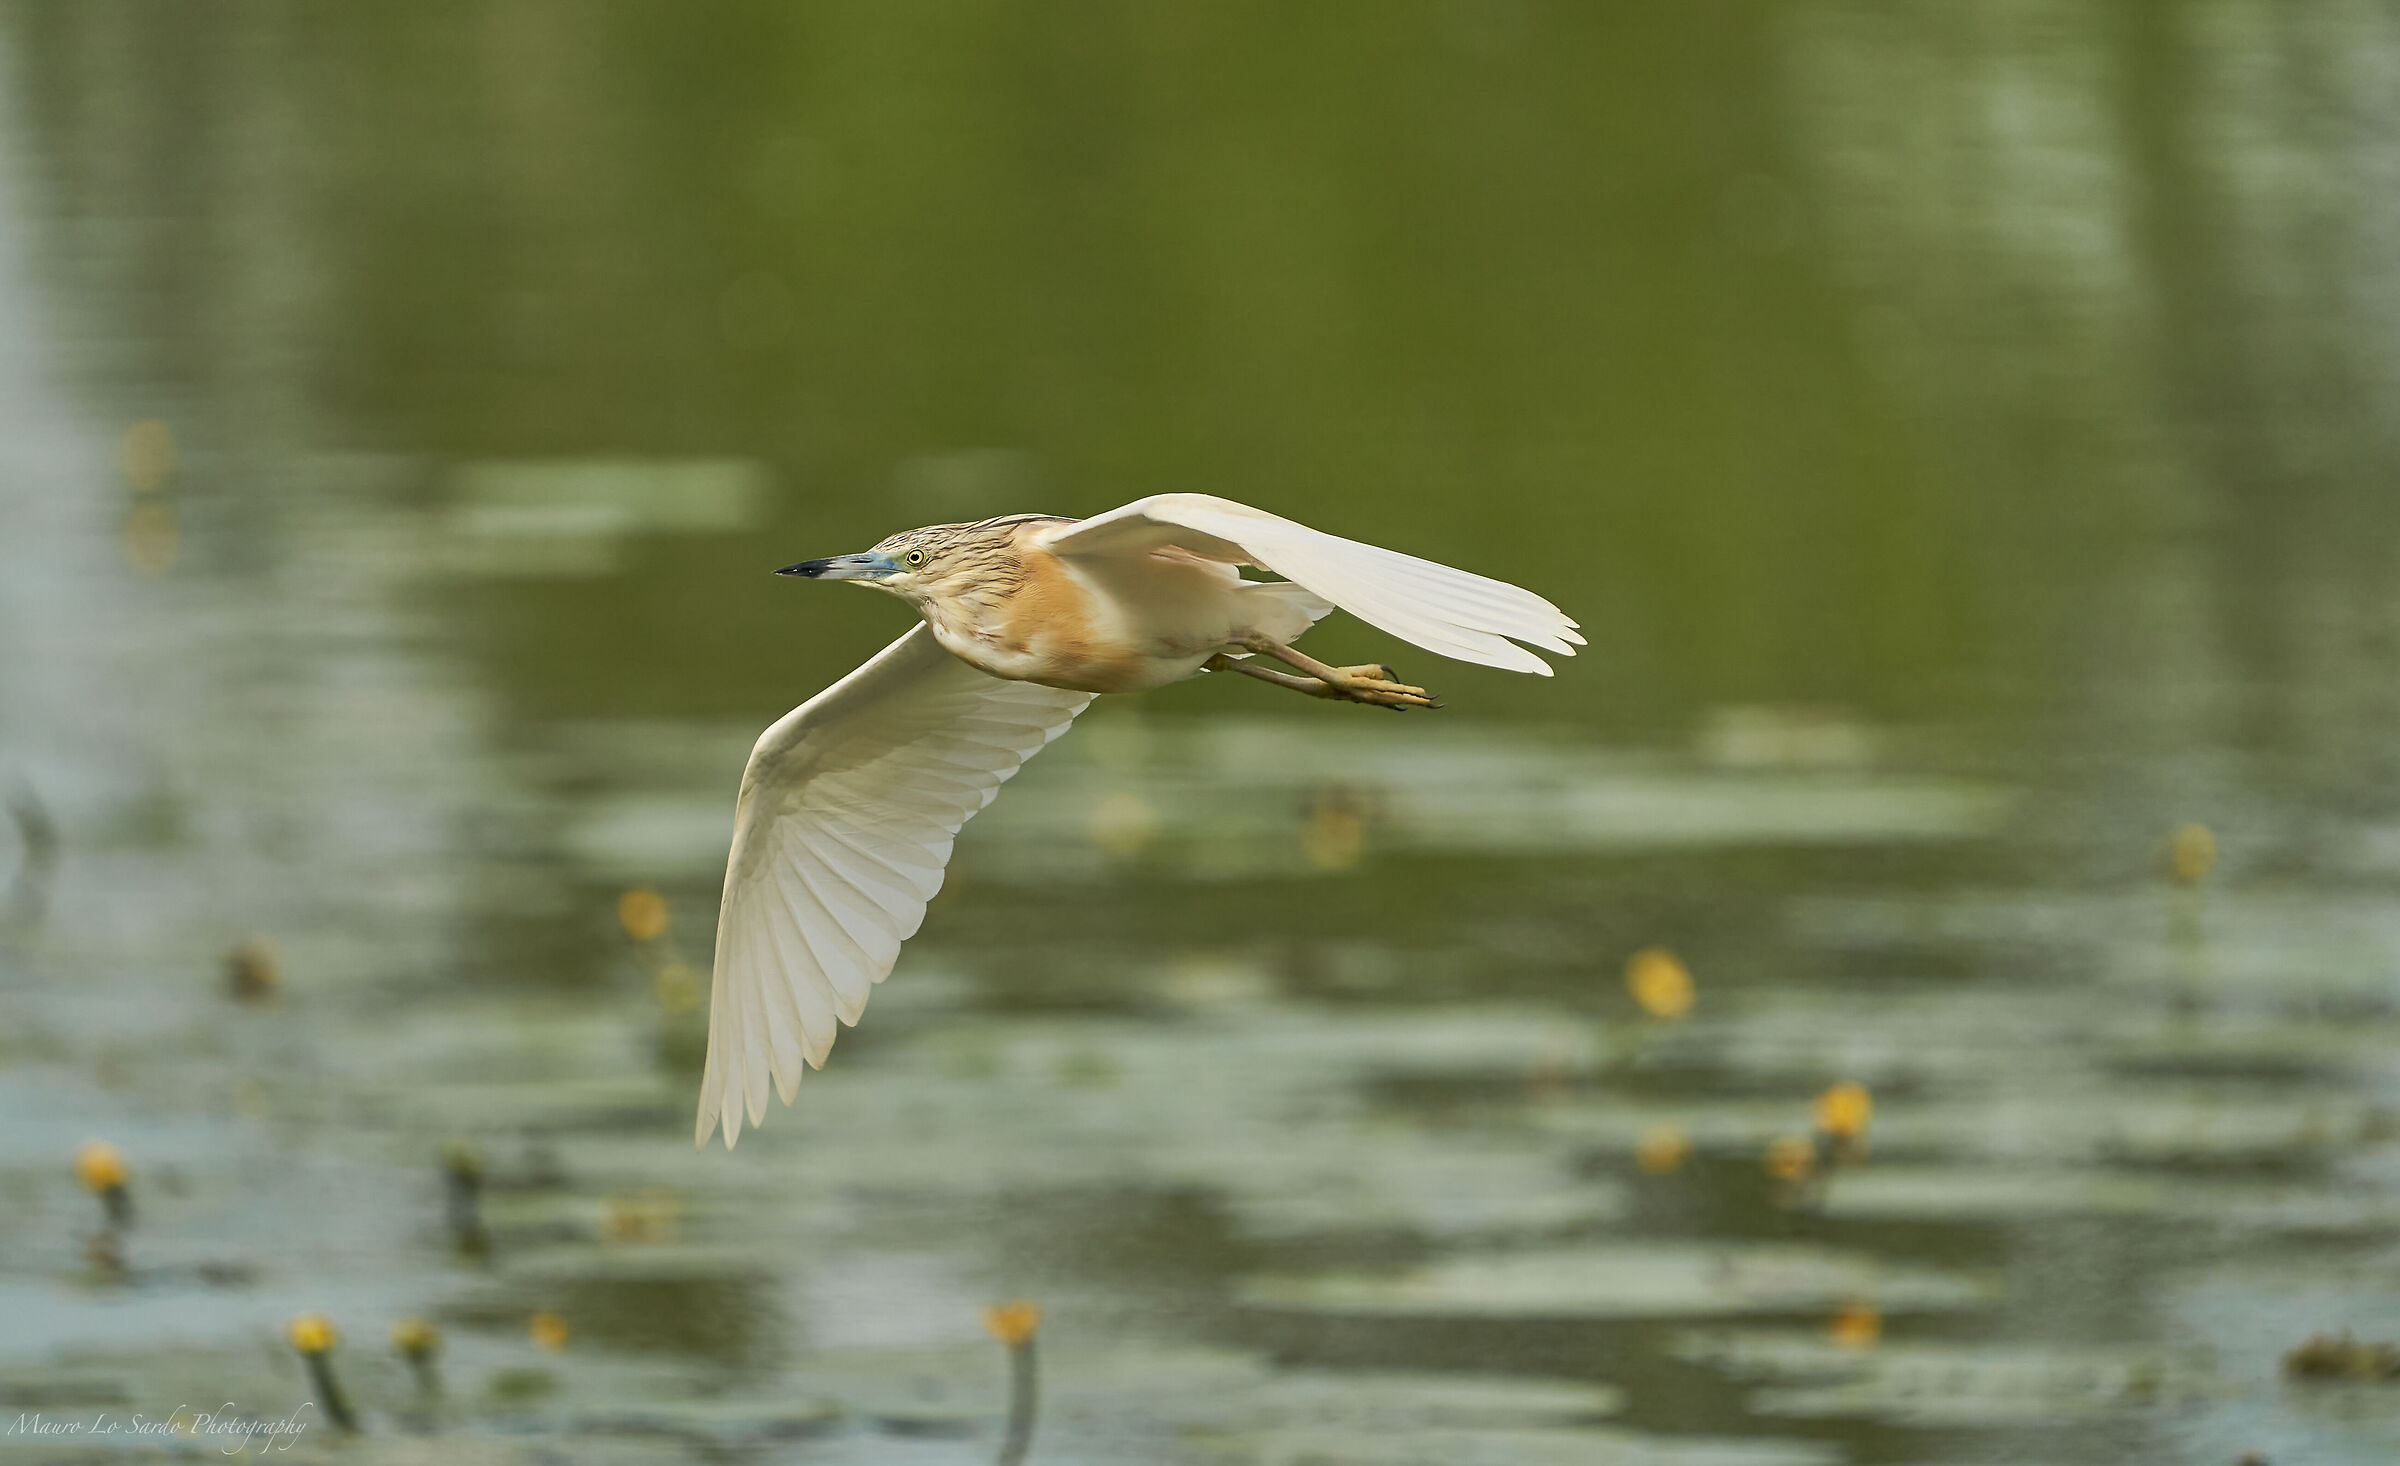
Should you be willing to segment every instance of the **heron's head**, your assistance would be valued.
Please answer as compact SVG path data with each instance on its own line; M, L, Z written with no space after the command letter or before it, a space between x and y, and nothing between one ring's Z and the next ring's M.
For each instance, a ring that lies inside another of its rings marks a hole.
M896 533L861 553L800 562L780 569L777 573L814 579L855 581L894 593L914 603L955 601L1012 588L1024 578L1015 536L1028 524L1057 519L1047 515L1016 515L965 524L936 525Z

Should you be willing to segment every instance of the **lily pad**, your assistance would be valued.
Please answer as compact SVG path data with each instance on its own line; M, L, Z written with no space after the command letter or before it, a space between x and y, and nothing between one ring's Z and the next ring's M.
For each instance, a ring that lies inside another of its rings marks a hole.
M1514 1430L1585 1425L1615 1413L1622 1406L1622 1392L1610 1386L1585 1382L1500 1376L1360 1372L1292 1371L1260 1375L1222 1394L1212 1395L1203 1411L1192 1398L1159 1401L1165 1418L1198 1426L1238 1420L1272 1428L1325 1427L1372 1432L1429 1429L1466 1430Z
M1680 1356L1768 1386L1750 1395L1749 1407L1762 1414L1801 1418L1853 1416L1912 1426L1958 1429L2052 1423L2130 1409L2189 1406L2226 1395L2229 1387L2206 1348L1886 1341L1863 1347L1816 1335L1760 1330L1690 1334L1675 1347Z
M840 1429L847 1415L840 1403L826 1399L768 1400L721 1399L608 1406L576 1417L571 1426L577 1433L607 1435L653 1434L684 1441L706 1451L756 1449L780 1441L822 1436Z
M1486 1318L1683 1317L1813 1309L1870 1294L1892 1310L1968 1309L1990 1300L1991 1288L1967 1277L1928 1268L1883 1263L1870 1256L1802 1246L1623 1243L1601 1246L1461 1256L1386 1274L1329 1274L1254 1277L1238 1289L1239 1301L1256 1308L1344 1315L1469 1316Z
M1389 1432L1311 1425L1187 1438L1179 1458L1212 1466L1296 1466L1296 1462L1327 1466L1824 1466L1845 1459L1836 1447L1789 1441L1648 1435L1611 1428L1462 1430L1442 1428Z

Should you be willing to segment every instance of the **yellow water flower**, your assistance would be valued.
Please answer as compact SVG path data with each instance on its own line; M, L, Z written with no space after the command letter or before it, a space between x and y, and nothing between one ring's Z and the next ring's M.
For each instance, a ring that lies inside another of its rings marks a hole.
M292 1317L287 1326L287 1337L293 1348L305 1355L318 1355L327 1352L339 1342L338 1332L324 1315L317 1313L307 1313Z
M1090 817L1089 830L1092 841L1112 856L1128 859L1138 855L1153 841L1160 827L1160 817L1156 809L1140 795L1127 791L1119 791L1108 795L1095 806Z
M1814 1171L1817 1159L1815 1143L1808 1136L1784 1135L1775 1138L1767 1147L1763 1163L1768 1174L1779 1181L1796 1182L1807 1179Z
M555 1351L564 1349L570 1337L570 1329L561 1315L550 1311L537 1311L529 1319L529 1334L535 1343L546 1349Z
M1303 853L1314 867L1329 871L1346 871L1357 864L1363 852L1364 824L1358 815L1346 809L1322 808L1311 814L1302 832Z
M85 1144L75 1153L74 1168L79 1181L88 1191L102 1193L122 1187L127 1180L127 1169L121 1153L113 1146L103 1141L94 1140Z
M1007 1348L1010 1367L1010 1402L1008 1419L1000 1451L996 1457L997 1466L1022 1466L1028 1455L1038 1410L1038 1381L1032 1342L1041 1317L1037 1304L1021 1299L986 1307L981 1318L987 1330Z
M1022 1345L1033 1337L1040 1323L1041 1311L1038 1305L1030 1300L1019 1299L984 1308L982 1315L983 1326L998 1340L1012 1349Z
M1872 1119L1873 1103L1870 1091L1862 1084L1847 1080L1829 1088L1819 1095L1814 1102L1815 1125L1820 1132L1843 1140L1855 1139L1864 1133Z
M290 1343L304 1358L318 1402L333 1426L346 1433L356 1433L359 1425L332 1367L330 1352L339 1341L338 1335L325 1315L310 1313L294 1317L287 1326L287 1336Z
M617 902L617 914L622 928L631 939L637 942L654 941L665 934L669 923L668 907L663 897L655 890L643 886L624 891Z
M483 1165L480 1154L471 1143L464 1139L454 1137L445 1141L441 1148L442 1168L447 1176L470 1184L479 1183L482 1177Z
M1644 1011L1654 1018L1673 1020L1683 1018L1694 1004L1694 982L1686 966L1673 952L1664 948L1653 947L1636 951L1626 964L1627 988Z
M1301 839L1303 853L1313 866L1326 871L1344 871L1356 866L1362 856L1367 825L1368 803L1358 792L1340 785L1319 792L1303 825Z
M1636 1163L1643 1172L1656 1175L1670 1173L1678 1169L1688 1160L1692 1149L1689 1135L1680 1127L1669 1122L1651 1126L1640 1138L1634 1152Z
M681 1015L698 1007L703 997L703 984L694 969L682 962L668 962L661 965L653 975L654 998L663 1012L670 1015Z
M2187 886L2197 885L2210 874L2217 860L2217 842L2212 830L2206 825L2194 822L2179 826L2170 835L2167 848L2167 863L2170 876L2176 883Z
M1846 1304L1829 1319L1826 1329L1826 1338L1830 1342L1843 1347L1862 1348L1871 1346L1879 1341L1883 1322L1880 1312L1872 1303L1854 1300Z
M441 1338L438 1328L429 1320L421 1316L411 1315L396 1320L391 1327L390 1336L392 1345L397 1352L412 1361L430 1358L441 1348Z
M681 1215L681 1202L674 1192L664 1187L650 1186L629 1194L613 1195L605 1200L600 1228L602 1239L612 1242L635 1244L661 1243L672 1239Z

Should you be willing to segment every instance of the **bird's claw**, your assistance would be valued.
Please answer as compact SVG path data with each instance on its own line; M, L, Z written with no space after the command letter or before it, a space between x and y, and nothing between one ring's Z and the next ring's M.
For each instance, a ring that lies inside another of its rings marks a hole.
M1387 665L1369 664L1339 669L1345 679L1340 691L1351 700L1398 711L1413 708L1439 709L1443 706L1436 696L1425 689L1398 681L1396 673Z

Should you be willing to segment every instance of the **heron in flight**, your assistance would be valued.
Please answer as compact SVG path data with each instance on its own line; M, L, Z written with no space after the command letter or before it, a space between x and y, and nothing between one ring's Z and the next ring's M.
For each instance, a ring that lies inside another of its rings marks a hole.
M776 722L757 742L742 778L716 941L707 1054L695 1138L702 1147L720 1123L729 1149L744 1123L762 1124L770 1082L789 1105L806 1064L820 1068L841 1024L854 1024L940 886L957 832L1032 755L1062 733L1097 694L1142 692L1209 671L1232 671L1308 695L1400 710L1441 705L1382 665L1330 667L1290 644L1336 606L1414 645L1468 662L1547 676L1552 668L1518 642L1568 656L1584 641L1574 621L1545 599L1515 586L1333 535L1219 497L1165 493L1081 521L1031 513L902 531L863 552L789 565L778 573L868 584L907 600L922 620L862 666ZM1243 578L1243 565L1284 577L1270 582Z

